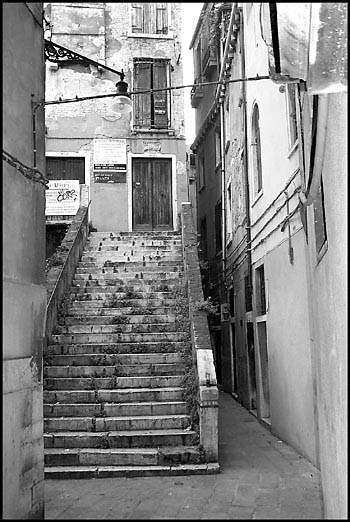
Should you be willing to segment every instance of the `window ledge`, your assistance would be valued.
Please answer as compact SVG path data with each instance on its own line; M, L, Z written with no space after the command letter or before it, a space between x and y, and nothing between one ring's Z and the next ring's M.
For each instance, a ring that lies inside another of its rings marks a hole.
M260 200L263 195L263 190L261 190L256 196L254 200L251 205L251 207L254 207L256 203Z
M287 158L290 159L294 154L298 148L299 142L299 140L296 140L294 144L291 147L288 153Z
M129 31L128 30L127 37L138 38L143 38L162 39L172 39L174 38L173 31L171 31L167 34L163 34L143 33L133 33Z
M324 244L322 246L318 254L317 255L317 261L315 267L315 268L319 265L322 260L328 249L328 241L326 240Z
M255 320L256 318L256 322L266 322L266 312L265 314L257 316L256 316Z
M171 136L175 136L175 129L169 128L165 129L151 128L134 128L131 130L131 134L134 135L141 133L146 134L152 133L159 134L167 134Z

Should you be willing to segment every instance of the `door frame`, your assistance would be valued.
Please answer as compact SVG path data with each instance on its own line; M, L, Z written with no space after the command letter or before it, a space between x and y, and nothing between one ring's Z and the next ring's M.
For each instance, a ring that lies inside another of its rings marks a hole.
M133 158L141 158L146 160L159 159L171 159L172 192L172 213L173 229L175 232L178 228L177 209L177 196L176 189L177 185L176 180L177 175L176 168L176 154L161 154L157 153L153 154L134 154L132 153L128 155L127 183L128 189L128 227L129 231L133 231L132 216L133 211L132 202L132 162Z

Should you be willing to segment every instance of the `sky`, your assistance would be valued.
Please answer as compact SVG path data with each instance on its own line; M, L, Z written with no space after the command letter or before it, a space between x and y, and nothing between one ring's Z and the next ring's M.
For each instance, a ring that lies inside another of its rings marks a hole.
M181 2L182 14L182 24L183 28L182 35L183 76L183 85L192 84L194 80L193 67L193 51L189 49L190 43L204 2L191 3ZM195 124L194 119L196 110L191 107L190 98L190 94L191 88L184 89L185 109L185 124L186 144L192 144L195 138Z

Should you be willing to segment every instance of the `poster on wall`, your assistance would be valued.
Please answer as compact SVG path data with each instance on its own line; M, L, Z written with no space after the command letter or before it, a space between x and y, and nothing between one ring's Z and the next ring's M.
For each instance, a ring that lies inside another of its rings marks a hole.
M94 138L94 157L93 162L94 178L94 182L103 183L122 183L126 182L126 172L127 168L126 161L126 139L116 139Z
M46 203L45 214L46 216L59 215L75 215L79 208L80 202L80 193L79 180L53 180L49 182L49 187L46 191Z

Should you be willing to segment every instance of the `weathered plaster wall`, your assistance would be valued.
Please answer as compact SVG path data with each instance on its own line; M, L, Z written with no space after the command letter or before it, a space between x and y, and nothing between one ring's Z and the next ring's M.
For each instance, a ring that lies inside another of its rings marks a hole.
M171 9L170 31L173 37L144 38L133 35L130 31L130 3L113 3L85 3L80 7L57 4L46 4L46 10L54 23L53 41L119 71L123 70L130 90L133 89L133 57L170 58L172 67L171 85L183 85L181 50L181 12L179 3L170 3ZM67 104L46 106L47 152L93 150L93 139L97 137L127 139L127 165L132 166L128 156L133 153L147 153L143 142L153 143L157 148L160 144L161 154L175 153L177 155L176 184L177 192L174 200L177 206L177 215L180 211L182 202L188 200L186 181L183 90L171 91L172 109L172 132L132 132L132 116L119 114L110 110L109 105L111 98ZM93 66L87 67L74 65L56 68L48 64L46 98L52 100L62 97L69 98L110 93L115 90L115 85L120 79L118 75L104 70L97 71ZM92 169L93 157L92 153L90 194L91 200L90 214L93 225L99 230L128 230L131 211L129 195L132 188L130 183L106 184L94 183ZM127 180L132 178L127 175Z
M42 385L42 357L46 292L44 284L45 266L45 190L43 185L26 178L17 169L3 162L3 378L3 519L43 518L44 508L44 480ZM34 3L3 3L3 148L28 166L33 166L31 92L40 102L44 97L44 75L42 30L34 19L29 8L40 23L43 3ZM45 171L44 140L44 114L40 108L37 112L37 165L41 172Z
M293 266L289 261L287 240L264 257L265 273L265 280L268 310L266 315L267 327L267 340L270 398L271 424L272 432L289 443L312 462L316 464L315 425L314 412L315 392L313 384L311 361L309 319L306 270L305 241L304 232L301 230L291 238L295 255Z
M317 264L314 231L313 205L308 210L311 284L311 298L314 324L313 339L317 377L317 403L319 430L320 464L326 519L346 519L348 515L347 508L347 461L348 451L347 418L348 414L347 393L347 366L348 360L347 315L348 301L347 290L348 272L346 251L348 226L347 199L347 94L329 94L329 102L326 143L322 175L323 180L328 248L322 259Z

